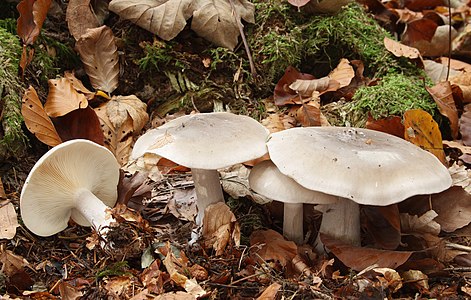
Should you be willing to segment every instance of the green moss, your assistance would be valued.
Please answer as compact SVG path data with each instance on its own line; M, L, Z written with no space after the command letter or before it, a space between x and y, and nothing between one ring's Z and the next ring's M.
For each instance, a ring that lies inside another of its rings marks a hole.
M25 152L27 145L27 139L23 132L21 127L23 119L21 113L21 101L20 96L21 90L21 86L18 80L18 67L22 49L17 37L13 35L4 28L0 27L0 93L2 108L2 124L3 134L0 143L0 157L5 159L13 155L20 156Z
M417 76L409 76L401 74L396 74L392 73L384 76L375 86L362 87L357 90L352 100L354 101L354 109L367 113L368 111L376 119L393 115L397 115L401 116L406 110L413 109L422 109L433 115L436 108L436 105L429 93L426 91L423 79Z
M172 48L169 44L163 41L156 40L155 39L153 43L145 42L140 43L140 45L143 50L144 56L136 60L140 69L144 71L148 71L155 70L160 71L162 67L166 66L174 59L170 52L171 52Z

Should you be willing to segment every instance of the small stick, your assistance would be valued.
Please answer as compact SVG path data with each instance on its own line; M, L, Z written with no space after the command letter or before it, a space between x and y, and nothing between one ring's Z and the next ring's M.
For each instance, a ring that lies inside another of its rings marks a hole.
M445 247L453 249L458 250L469 252L471 252L471 247L454 243L446 243Z

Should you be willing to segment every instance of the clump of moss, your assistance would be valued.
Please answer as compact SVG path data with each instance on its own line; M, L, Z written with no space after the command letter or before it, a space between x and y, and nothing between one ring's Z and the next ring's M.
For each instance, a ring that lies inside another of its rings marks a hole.
M2 108L2 120L1 118L3 133L2 138L0 141L0 158L6 159L13 155L20 156L24 154L27 146L27 139L22 129L21 101L20 96L21 90L21 86L18 80L18 67L22 49L17 37L13 35L4 28L0 27L0 93Z
M410 109L422 109L433 115L436 105L429 93L425 89L423 80L418 77L391 73L386 75L379 81L377 85L359 88L352 99L355 103L353 108L366 112L370 112L375 119L392 115L401 115L406 111Z

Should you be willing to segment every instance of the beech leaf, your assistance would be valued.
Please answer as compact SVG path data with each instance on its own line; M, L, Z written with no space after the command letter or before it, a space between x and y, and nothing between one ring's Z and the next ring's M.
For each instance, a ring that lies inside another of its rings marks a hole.
M446 165L446 160L442 142L442 136L438 124L434 121L432 116L423 110L417 109L409 110L404 113L405 139L410 142L435 155L442 163Z
M10 202L5 205L0 206L0 239L11 239L15 236L16 232L16 228L19 227L17 216L14 205Z
M35 135L39 140L47 145L52 146L56 146L62 142L52 122L46 113L41 102L40 101L38 95L33 87L29 87L25 92L23 96L22 103L22 108L21 112L25 121L25 123L29 131Z
M344 264L348 267L356 271L360 271L372 265L376 264L380 267L385 268L390 268L394 269L407 261L412 254L410 251L396 251L382 250L370 248L357 247L345 244L327 235L321 233L321 239L324 245Z
M453 139L456 139L458 136L459 127L458 120L458 112L453 98L451 84L447 81L441 82L432 87L426 87L427 90L433 98L437 104L440 112L443 116L447 117L450 123L450 126Z
M48 11L51 4L51 0L23 0L17 5L17 9L20 14L17 23L17 34L22 40L25 45L32 45L36 40L39 34Z
M55 118L53 121L59 135L63 141L74 139L87 139L101 145L104 145L104 135L101 128L99 120L94 110L89 106L82 109L76 109L63 116Z
M385 48L397 57L406 57L411 59L415 59L421 57L419 50L415 48L402 44L399 42L391 39L387 37L384 37L384 44Z
M235 216L224 202L218 202L220 203L212 204L205 209L203 221L203 229L202 234L205 240L204 242L205 248L213 248L216 252L216 256L223 254L226 247L230 242L232 237L236 246L239 246L240 242L240 228Z
M229 0L212 1L210 0L159 0L155 1L149 0L112 0L108 8L120 16L157 35L164 40L170 40L176 37L184 28L188 19L193 16L191 27L198 35L216 44L230 49L234 49L238 42L240 19L243 19L248 22L254 23L254 5L246 0L233 0L234 10Z
M258 245L260 247L257 253L262 259L266 261L273 260L277 261L283 266L285 266L292 261L292 260L297 254L297 247L295 243L291 241L287 241L282 235L277 232L273 230L259 230L253 232L250 237L250 245L256 249L255 245Z
M109 93L113 92L118 86L119 74L118 54L113 33L109 27L105 26L91 29L87 29L86 33L82 35L76 43L76 48L79 53L87 74L93 87L97 90L101 90Z
M337 88L342 88L348 86L351 82L352 80L355 76L355 72L353 68L348 60L344 58L342 58L336 68L329 73L328 77L338 82L339 83L339 87Z
M51 117L57 117L65 115L72 111L80 108L84 108L88 106L88 102L85 96L77 92L72 84L68 79L64 78L60 78L58 79L52 79L48 80L49 87L49 91L47 99L44 108L47 114Z
M66 19L69 31L73 37L77 40L84 34L85 34L87 29L95 28L101 25L98 20L92 9L91 0L69 0L67 7L66 14Z

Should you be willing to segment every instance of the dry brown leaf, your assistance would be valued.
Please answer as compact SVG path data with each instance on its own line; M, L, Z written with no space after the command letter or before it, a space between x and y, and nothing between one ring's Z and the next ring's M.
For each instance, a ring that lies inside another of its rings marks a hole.
M0 248L0 261L3 265L1 269L3 274L9 277L13 276L14 275L19 272L24 271L24 267L29 267L29 265L28 261L21 256L15 254L11 251L9 250L5 250L2 248L4 247Z
M33 133L39 140L47 145L51 146L55 146L61 143L62 141L57 132L52 122L45 112L41 102L40 101L35 89L30 86L25 92L23 96L22 103L22 114L26 125L29 131Z
M423 110L417 109L405 111L404 115L405 139L435 155L445 166L447 164L443 147L441 133L438 124L434 121L432 116Z
M464 165L460 165L455 162L448 169L452 178L452 186L457 186L463 188L468 194L471 193L471 170L470 170ZM466 148L470 148L469 151L471 151L471 146ZM448 140L447 143L449 143Z
M467 72L462 72L455 76L450 79L451 84L459 86L462 91L463 95L463 102L466 103L471 103L471 73Z
M356 271L360 271L375 264L379 267L388 268L395 268L401 265L407 261L413 252L406 251L392 251L369 248L356 247L342 243L342 242L321 233L321 239L325 246L344 264L348 267Z
M348 86L351 82L352 80L355 76L355 72L353 68L348 60L344 58L342 58L336 68L329 73L328 77L335 81L339 83L339 87L337 88L342 88Z
M230 208L223 202L219 202L206 207L204 214L202 235L204 239L204 244L206 249L213 248L216 252L217 257L222 254L232 238L236 246L239 246L240 242L240 228L235 216L230 210Z
M108 93L112 93L117 88L119 79L119 64L117 48L112 30L106 26L102 26L100 27L91 29L87 29L86 33L81 36L76 43L76 48L79 53L87 74L94 89L104 91Z
M65 73L64 71L64 78L66 78L72 85L74 89L78 92L82 94L84 94L87 99L87 100L91 100L95 97L95 93L86 88L80 80L76 78L73 72L66 71Z
M277 232L273 230L257 230L252 233L250 237L250 243L253 248L256 249L255 245L258 245L259 249L254 250L263 260L267 261L274 260L279 262L282 266L286 266L289 262L290 264L292 260L297 254L297 247L295 243L291 241L287 241L282 235Z
M397 292L402 286L402 279L398 272L392 269L388 268L375 268L372 270L383 275L386 283L383 287L386 288L390 289L393 293Z
M456 186L443 192L432 195L432 208L436 211L438 215L435 219L436 222L440 224L442 230L449 233L468 225L471 221L470 217L471 213L471 195L466 192L463 188Z
M366 124L366 128L391 134L404 139L404 127L401 117L397 116L392 116L385 118L375 120L371 115L369 115Z
M281 287L281 285L280 284L275 282L276 283L273 283L264 290L263 293L255 300L275 300L276 298L276 296Z
M387 37L384 37L384 44L385 48L397 57L406 57L411 59L415 59L421 57L419 50L415 48L402 44L399 42L391 39Z
M439 25L436 29L432 38L430 41L425 39L413 41L412 43L408 43L408 45L418 49L422 56L441 56L446 55L449 51L449 44L450 28L451 30L451 39L453 40L458 34L455 28L448 25Z
M437 84L432 87L426 87L427 90L433 98L437 104L439 110L442 115L448 118L449 121L453 139L456 139L458 136L459 127L458 120L458 112L453 98L451 86L449 82L445 81Z
M471 64L465 62L457 59L450 59L447 57L440 57L439 60L439 62L443 65L447 66L449 64L451 69L454 70L458 71L471 72ZM450 76L451 78L451 73Z
M69 113L74 110L81 108L85 108L88 106L88 102L86 98L83 94L78 93L74 88L72 84L68 79L64 78L57 79L52 79L48 80L49 87L49 91L47 99L44 108L48 116L53 117L58 117L63 116Z
M83 295L83 293L76 287L75 287L64 281L61 281L58 285L60 295L62 300L76 300L80 299Z
M464 111L459 120L460 124L460 132L462 137L462 141L465 146L471 146L471 105L469 104L464 107Z
M419 234L424 233L428 233L436 236L440 233L441 227L439 223L434 220L438 215L434 210L430 210L420 216L411 215L404 213L400 214L401 220L401 228L404 233L415 233Z
M132 147L133 141L133 124L132 120L130 116L124 120L120 127L116 128L112 123L109 118L106 107L107 105L106 103L95 109L95 111L100 121L101 126L105 139L105 146L114 154L118 161L122 166L128 162Z
M263 125L272 133L295 127L296 123L296 120L291 116L277 112L273 113L271 113L265 118L261 120L261 124Z
M23 0L18 4L17 9L20 15L17 22L17 34L22 40L25 45L32 45L36 40L39 35L42 26L45 19L51 3L51 0Z
M104 135L98 118L94 110L88 105L85 109L76 109L65 115L53 119L54 125L62 141L65 141L75 139L86 139L94 142L100 145L104 145Z
M225 0L219 1L199 0L195 1L189 0L166 0L162 1L142 0L114 0L110 2L109 9L124 18L157 35L164 40L170 40L176 37L184 28L188 19L192 16L191 28L200 36L214 43L219 46L223 46L232 50L237 45L240 32L238 27L242 19L250 23L254 23L254 5L246 0L233 0L232 2Z
M428 276L422 273L421 271L417 270L407 270L409 271L402 272L401 275L402 279L405 284L409 283L415 286L422 292L428 292L429 287L428 280Z
M327 76L318 79L314 79L308 80L298 79L289 85L289 88L294 91L302 97L311 97L314 91L320 92L324 92L330 87L331 79ZM339 88L339 82L337 86Z
M289 86L297 80L301 79L302 80L310 80L314 79L314 76L304 73L300 73L295 67L289 66L285 71L284 75L280 79L275 86L273 99L275 104L279 106L290 104L299 103L299 96Z
M131 277L129 276L112 276L114 277L109 277L104 279L105 285L104 284L104 289L109 292L109 294L114 296L118 298L122 298L119 296L124 296L124 295L128 289L132 287L131 281Z
M147 122L149 117L146 111L147 105L133 95L128 96L113 96L111 100L95 109L95 111L99 118L102 125L102 129L105 136L105 146L113 152L121 165L127 164L133 143L133 136L138 134Z
M16 228L19 226L16 212L14 206L10 201L4 205L0 205L0 239L11 239L15 236L16 232Z
M77 40L85 33L87 29L95 28L101 25L93 11L91 0L69 0L67 7L66 14L66 19L69 31L73 37Z
M130 95L128 96L113 96L110 101L106 105L106 111L109 119L112 125L116 128L120 128L126 121L129 117L132 119L133 129L133 134L138 134L150 119L146 111L147 105L134 95Z
M193 222L197 212L196 197L196 193L194 188L184 189L180 189L176 188L173 193L170 199L168 200L167 207L170 213L176 217L182 220Z
M424 65L424 70L427 75L432 81L432 82L436 84L442 81L443 81L447 80L447 76L451 77L450 78L450 81L453 80L453 77L459 76L462 72L451 69L450 69L448 73L448 67L447 65L442 63L438 63L432 60L425 60L423 61Z

